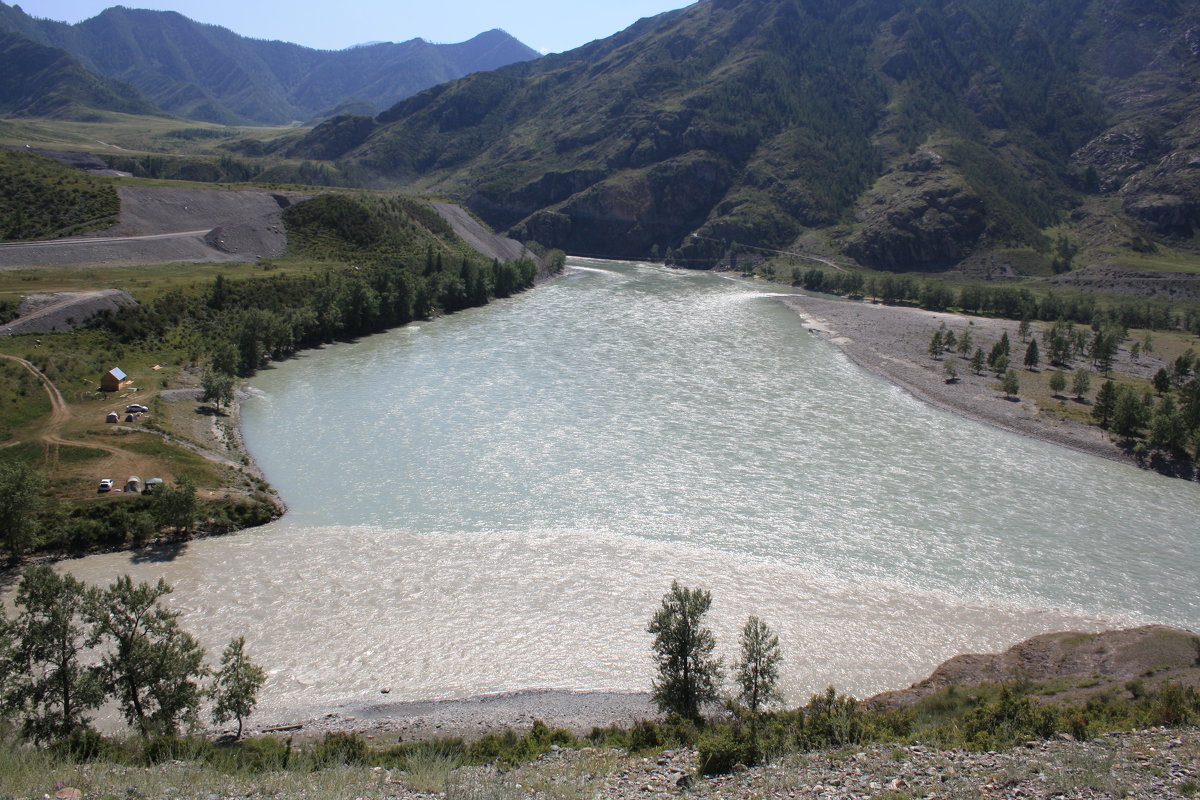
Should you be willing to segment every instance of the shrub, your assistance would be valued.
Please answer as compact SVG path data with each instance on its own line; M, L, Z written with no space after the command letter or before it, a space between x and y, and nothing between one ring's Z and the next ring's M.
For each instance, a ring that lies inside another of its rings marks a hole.
M697 748L699 752L699 772L707 775L729 773L738 763L749 767L757 763L757 749L747 733L727 726L723 726L717 729L706 730L699 735L697 742Z
M66 737L55 743L52 747L52 751L76 763L89 762L103 759L112 760L115 755L113 745L97 732L86 728L77 728Z
M343 732L328 732L314 751L314 759L318 765L355 764L360 764L366 761L368 753L367 744L356 734Z

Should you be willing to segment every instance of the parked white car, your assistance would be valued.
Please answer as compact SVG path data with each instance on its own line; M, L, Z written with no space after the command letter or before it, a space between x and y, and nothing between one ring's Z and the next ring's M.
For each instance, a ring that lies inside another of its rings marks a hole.
M108 478L100 480L97 492L102 493L111 491L113 487L113 480Z

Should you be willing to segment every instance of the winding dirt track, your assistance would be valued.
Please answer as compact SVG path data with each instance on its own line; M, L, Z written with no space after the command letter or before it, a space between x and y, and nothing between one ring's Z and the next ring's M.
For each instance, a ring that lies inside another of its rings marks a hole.
M77 447L86 447L103 451L113 455L129 455L124 451L105 444L67 440L60 436L59 432L70 418L70 411L60 392L50 379L32 363L19 357L0 354L0 358L17 362L35 376L42 384L51 402L52 412L39 437L44 446L46 465L57 463L60 446Z

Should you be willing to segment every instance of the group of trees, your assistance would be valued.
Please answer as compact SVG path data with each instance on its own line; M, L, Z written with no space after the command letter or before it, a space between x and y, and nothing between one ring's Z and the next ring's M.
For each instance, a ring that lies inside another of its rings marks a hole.
M1091 415L1096 424L1130 441L1143 437L1146 441L1133 444L1139 456L1149 450L1170 454L1177 458L1200 460L1200 358L1190 349L1156 372L1150 386L1140 390L1135 385L1110 378L1122 343L1129 338L1127 328L1111 323L1095 326L1090 330L1061 319L1041 332L1041 348L1028 318L1023 320L1017 330L1026 347L1023 363L1031 372L1039 368L1044 350L1052 367L1047 384L1056 397L1068 387L1068 374L1075 399L1082 402L1091 389L1093 372L1083 366L1070 370L1079 359L1087 359L1095 373L1104 378L1093 401ZM986 355L982 347L976 347L968 362L975 373L983 375L985 367L995 372L1005 396L1014 397L1021 391L1018 374L1008 366L1013 344L1005 331ZM927 353L935 360L956 349L965 358L975 342L969 329L957 335L943 324L932 333ZM1129 344L1129 357L1134 363L1155 350L1153 335L1148 333L1144 338ZM957 379L956 360L946 359L944 369L948 382Z
M193 356L207 355L210 367L202 382L206 399L222 404L232 399L233 376L252 374L268 360L278 360L304 348L389 329L440 313L450 313L514 294L533 285L539 266L532 258L503 262L485 259L456 239L446 223L429 208L402 198L358 198L331 193L289 208L284 216L294 254L329 264L312 270L230 282L219 274L207 288L175 291L143 304L102 316L99 323L115 333L121 342L147 341L178 333L188 338ZM549 255L552 270L562 266L562 254Z
M213 700L212 719L219 723L236 719L240 738L244 720L251 715L266 673L246 657L244 638L234 638L222 654L220 669L213 671L204 664L205 652L193 636L179 626L179 612L168 610L160 601L173 590L163 581L136 584L127 576L120 577L106 589L88 587L70 575L59 575L46 565L27 568L20 581L15 600L16 615L0 617L0 716L17 722L24 737L37 744L60 742L88 728L91 713L109 699L115 699L125 720L142 735L169 734L196 723L203 699ZM206 688L201 681L213 678Z
M919 280L906 275L872 274L854 271L827 271L818 267L806 269L794 267L789 274L791 284L812 291L868 297L890 304L913 304L926 309L940 311L956 309L962 312L1018 320L1062 321L1099 328L1115 326L1163 330L1180 328L1200 334L1200 307L1174 309L1167 303L1149 299L1099 302L1096 297L1082 293L1066 296L1051 292L1039 295L1025 288L1003 285L968 284L958 288L937 279Z
M659 672L653 684L653 699L661 711L676 714L686 719L699 720L702 707L719 700L722 681L722 663L715 656L715 637L702 621L711 606L711 594L705 590L686 588L675 581L664 596L647 629L655 637L653 645ZM777 689L778 667L782 657L778 638L760 618L750 616L740 635L740 656L735 665L736 698L753 716L772 703L782 699Z
M0 462L0 547L11 562L16 562L24 555L41 550L84 551L96 545L119 545L131 540L144 540L161 531L169 531L177 535L191 532L199 519L208 520L215 507L204 507L197 494L195 482L188 475L181 475L174 484L165 484L153 495L133 498L101 507L81 507L47 498L47 478L25 461L14 459Z

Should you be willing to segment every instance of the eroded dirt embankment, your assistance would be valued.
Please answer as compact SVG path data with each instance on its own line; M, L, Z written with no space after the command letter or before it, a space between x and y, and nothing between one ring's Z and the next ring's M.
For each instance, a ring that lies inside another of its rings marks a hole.
M205 187L150 187L122 186L117 189L121 200L120 222L114 227L90 234L44 242L25 242L0 245L0 269L22 267L185 262L192 263L253 261L261 258L282 256L288 245L282 219L282 210L310 195L254 189L225 190Z

